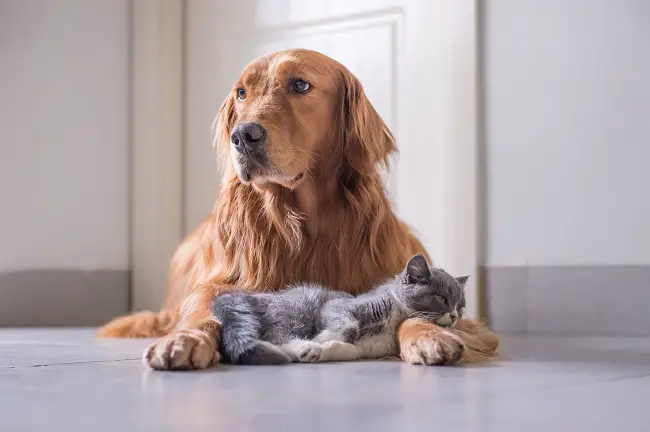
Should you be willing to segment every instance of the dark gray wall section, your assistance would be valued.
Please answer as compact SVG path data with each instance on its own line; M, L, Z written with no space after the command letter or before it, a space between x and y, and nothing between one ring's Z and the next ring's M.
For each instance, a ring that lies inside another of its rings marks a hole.
M486 268L486 301L491 325L496 331L504 333L536 333L560 335L650 335L650 266L560 266L556 267L508 267Z
M130 271L102 270L89 272L69 270L31 270L27 271L0 273L0 326L92 326L99 325L111 318L126 312L129 307Z

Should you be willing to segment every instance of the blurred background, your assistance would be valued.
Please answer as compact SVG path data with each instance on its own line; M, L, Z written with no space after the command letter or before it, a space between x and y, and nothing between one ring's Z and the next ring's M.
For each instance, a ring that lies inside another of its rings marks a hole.
M435 259L447 267L476 274L471 291L475 315L484 315L498 332L565 334L650 334L650 180L650 2L643 0L395 0L357 1L237 0L0 0L0 326L55 326L96 325L129 309L158 308L164 296L167 263L180 239L212 210L220 179L211 144L210 123L245 63L266 52L293 47L316 49L344 63L361 79L371 100L397 136L401 154L386 183L400 215L420 232ZM421 212L423 193L434 207Z

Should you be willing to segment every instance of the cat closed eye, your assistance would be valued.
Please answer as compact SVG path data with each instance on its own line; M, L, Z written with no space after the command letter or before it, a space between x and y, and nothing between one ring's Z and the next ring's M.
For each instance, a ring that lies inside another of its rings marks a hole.
M447 301L445 297L438 295L436 295L435 298L443 305L447 305Z

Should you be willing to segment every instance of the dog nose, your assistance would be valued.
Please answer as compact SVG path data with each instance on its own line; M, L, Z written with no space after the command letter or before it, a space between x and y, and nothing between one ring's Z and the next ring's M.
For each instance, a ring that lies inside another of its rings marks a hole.
M234 127L231 134L231 142L237 151L241 153L255 151L264 143L265 129L257 123L241 123Z

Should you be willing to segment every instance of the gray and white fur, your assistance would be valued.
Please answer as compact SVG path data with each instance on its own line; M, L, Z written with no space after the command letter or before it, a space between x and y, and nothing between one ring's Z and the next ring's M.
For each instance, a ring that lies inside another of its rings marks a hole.
M398 355L399 351L396 336L399 325L409 317L420 317L442 326L452 327L462 315L465 307L464 287L469 276L454 278L443 270L429 267L425 257L420 254L411 258L402 272L367 293L356 296L315 285L300 285L274 293L253 293L241 291L218 294L213 301L212 308L215 316L222 324L220 350L226 361L237 364L280 364L295 362L347 361L365 358L372 359Z

